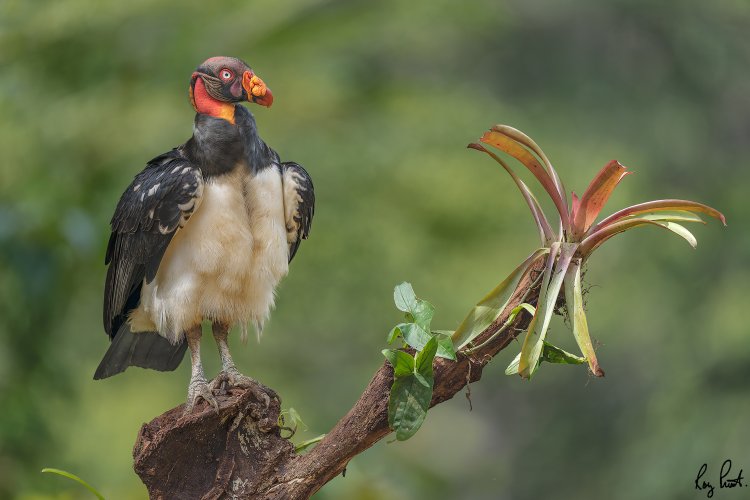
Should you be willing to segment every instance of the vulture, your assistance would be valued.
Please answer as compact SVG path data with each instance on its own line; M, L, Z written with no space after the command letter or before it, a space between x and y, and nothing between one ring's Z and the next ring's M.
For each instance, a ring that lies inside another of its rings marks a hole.
M177 368L189 348L192 368L185 413L191 412L200 399L218 409L214 394L220 386L250 387L255 381L236 369L227 342L229 330L237 325L245 341L248 324L254 324L258 338L274 304L275 288L286 274L302 240L308 237L313 216L315 200L312 179L299 163L281 161L279 155L260 138L253 114L241 104L244 100L270 108L274 94L243 60L231 57L213 57L202 63L190 77L190 100L196 112L192 136L187 142L149 161L121 196L111 220L111 231L104 264L108 265L104 294L103 323L111 343L96 371L93 379L107 378L134 366L169 372ZM201 363L200 343L203 322L210 322L223 367L220 373L209 384Z

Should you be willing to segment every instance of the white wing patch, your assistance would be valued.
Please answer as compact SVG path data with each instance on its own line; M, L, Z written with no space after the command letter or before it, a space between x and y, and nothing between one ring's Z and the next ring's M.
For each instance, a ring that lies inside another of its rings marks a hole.
M294 256L302 239L307 239L314 211L315 196L312 181L305 169L298 164L291 162L281 164L284 199L284 211L290 262Z

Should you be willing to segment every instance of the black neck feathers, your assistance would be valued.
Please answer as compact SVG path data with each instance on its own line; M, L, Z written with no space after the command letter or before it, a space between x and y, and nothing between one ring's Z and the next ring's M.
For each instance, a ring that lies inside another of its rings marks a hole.
M204 176L208 178L230 172L236 167L238 163L243 163L253 174L278 162L278 155L259 137L253 115L243 106L237 105L235 109L235 125L223 119L203 114L196 114L193 137L185 144L184 149L187 157L200 168Z

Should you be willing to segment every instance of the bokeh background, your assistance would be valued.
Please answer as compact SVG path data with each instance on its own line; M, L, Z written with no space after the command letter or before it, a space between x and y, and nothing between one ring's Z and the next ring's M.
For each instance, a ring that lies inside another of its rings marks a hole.
M208 56L233 55L245 58L272 88L277 99L271 110L252 106L263 137L286 159L302 162L314 177L318 203L310 241L303 244L281 289L276 309L261 345L233 343L239 368L275 388L308 424L299 440L326 432L349 408L382 361L385 334L400 318L391 301L392 286L406 279L437 308L435 328L454 329L468 309L536 246L534 225L510 179L488 158L464 147L494 123L508 123L532 135L554 162L568 188L581 192L598 168L615 157L637 173L625 180L604 210L660 197L695 199L716 206L728 216L728 228L713 223L696 229L698 250L662 231L646 229L618 237L598 251L587 269L589 322L607 378L595 381L580 367L545 365L532 384L502 375L518 345L501 354L472 389L473 412L462 395L430 411L424 427L408 443L382 442L350 462L346 477L333 480L317 499L376 499L699 498L692 483L702 462L715 477L724 458L750 469L750 332L748 327L750 180L750 4L744 0L688 1L403 1L301 0L202 2L61 0L49 1L2 0L0 12L0 498L43 499L86 498L87 492L70 481L38 471L53 466L79 474L112 499L143 499L147 493L131 469L131 448L141 424L185 400L189 362L171 374L136 370L96 383L91 376L108 344L100 322L108 220L123 189L149 159L189 138L193 116L186 92L191 71ZM558 317L550 334L557 343L573 348L572 335ZM219 368L211 339L204 357L210 375ZM721 497L741 498L741 492L722 492Z

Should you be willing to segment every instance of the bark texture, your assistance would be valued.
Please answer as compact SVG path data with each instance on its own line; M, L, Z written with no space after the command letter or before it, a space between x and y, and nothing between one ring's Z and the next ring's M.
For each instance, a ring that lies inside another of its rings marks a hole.
M281 405L275 392L261 386L247 390L232 389L228 394L217 397L220 407L218 413L206 405L198 406L193 414L182 416L182 406L166 412L141 428L134 449L134 469L148 489L151 498L164 499L303 499L309 497L345 469L349 461L388 434L387 404L393 377L391 365L385 363L374 375L355 405L314 448L305 454L297 454L292 444L283 437L278 422ZM436 357L434 368L435 383L431 407L450 399L471 382L480 380L484 366L528 326L531 317L524 312L516 316L515 323L470 355L459 351L456 362ZM539 293L534 281L543 266L543 257L532 265L515 290L507 308L475 341L477 346L498 332L507 319L511 310L522 302L535 303Z

